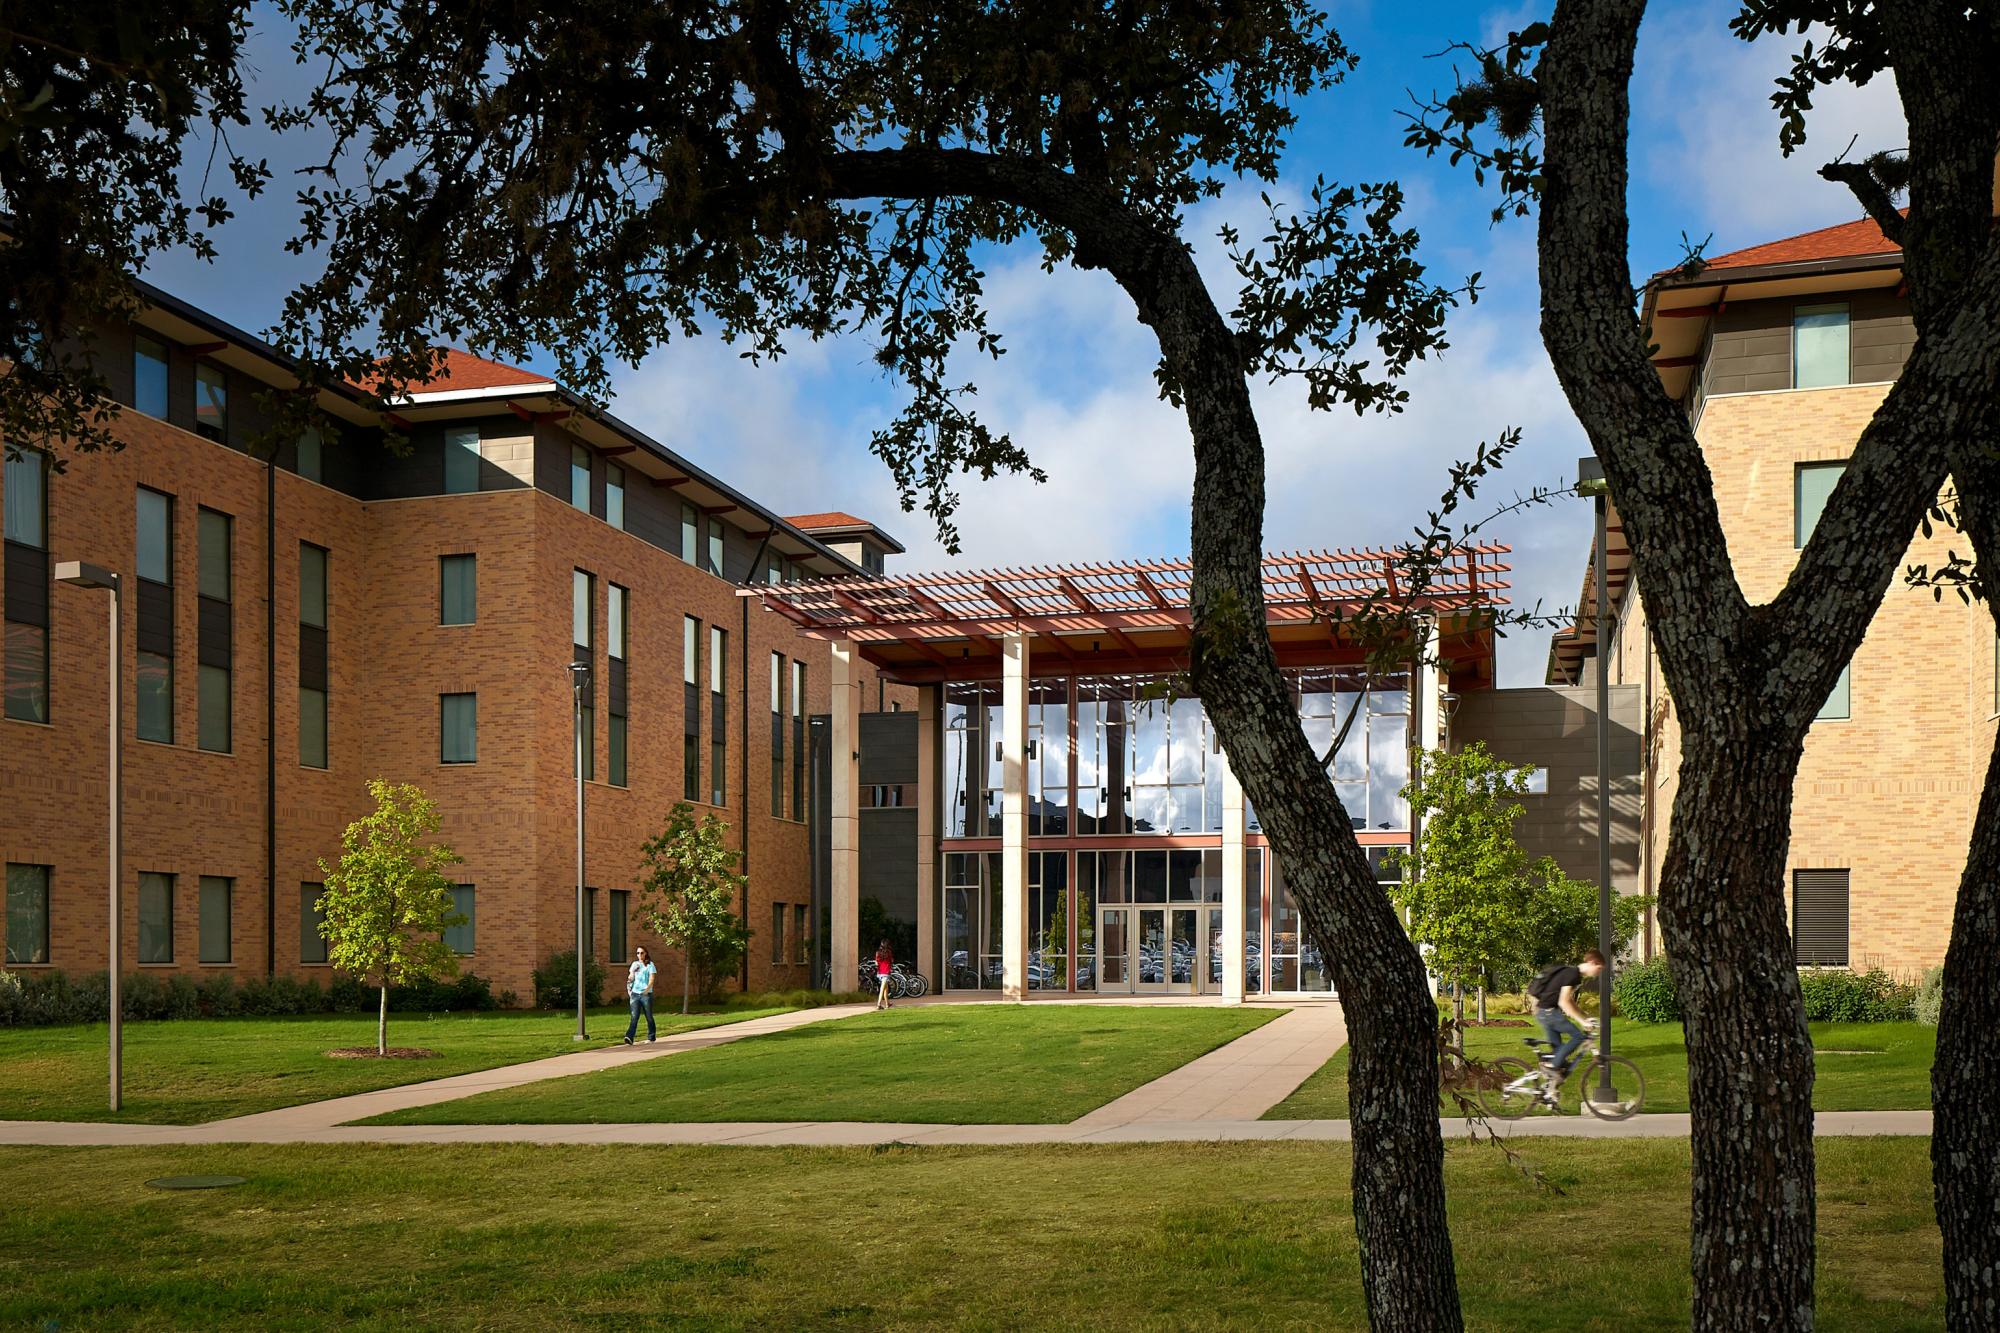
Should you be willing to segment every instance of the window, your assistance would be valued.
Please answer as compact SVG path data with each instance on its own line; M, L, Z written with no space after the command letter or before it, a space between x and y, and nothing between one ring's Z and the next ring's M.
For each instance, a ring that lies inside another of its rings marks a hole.
M227 515L205 508L198 509L198 694L197 743L202 750L227 753L232 747L233 615L232 608L232 519Z
M573 662L589 668L593 663L594 576L580 570L573 570ZM579 760L584 780L594 780L594 698L596 682L587 670L575 684L578 713L576 720L581 740Z
M594 577L587 572L573 569L572 590L572 642L575 647L587 650L591 647L592 614L594 597ZM587 656L587 652L577 659L582 660Z
M630 592L619 585L610 583L608 590L608 749L609 783L622 788L628 785L627 713L629 668L628 657Z
M810 962L807 928L807 906L803 904L794 904L793 936L796 962L802 965Z
M784 945L787 915L785 903L773 902L771 911L772 921L770 962L775 965L783 965L787 960Z
M1793 387L1808 388L1845 385L1851 382L1850 349L1850 315L1847 303L1799 306L1795 309L1793 339Z
M1851 663L1843 667L1827 698L1817 713L1815 720L1836 720L1851 718Z
M707 568L710 573L721 576L724 569L724 525L720 519L711 517L708 521Z
M46 544L46 455L30 451L6 458L0 484L4 489L4 612L3 632L5 717L24 721L49 722L49 605L51 572Z
M584 894L584 916L583 929L584 951L586 960L592 960L596 958L595 936L597 889L586 887Z
M590 512L591 455L583 445L572 445L570 471L570 503L586 513Z
M140 651L137 655L135 688L137 709L136 732L139 739L170 744L173 740L172 696L173 692L173 669L171 659L161 654Z
M784 817L785 811L786 787L784 761L784 745L787 722L784 709L783 690L785 675L785 658L776 652L771 654L770 673L770 810L773 817Z
M301 884L299 918L300 958L302 963L326 963L328 959L328 945L321 931L326 916L319 906L319 900L324 891L323 883L309 882Z
M691 565L696 564L698 559L699 529L697 511L691 503L682 502L681 510L681 559Z
M725 680L726 648L726 633L718 627L710 626L709 678L711 711L711 765L710 780L711 804L719 807L726 805L726 745L727 729Z
M629 891L611 890L610 895L609 944L609 960L615 962L629 962L628 939Z
M440 559L440 625L470 625L477 621L477 573L476 556L471 554L444 555Z
M132 404L136 410L159 419L167 419L169 412L169 362L167 347L156 339L137 334L134 341L134 386Z
M328 768L328 696L329 554L324 548L301 542L299 585L299 761L302 766L323 769Z
M1849 872L1846 868L1829 870L1799 870L1794 872L1793 927L1796 965L1801 966L1847 967L1849 963Z
M449 926L445 929L443 937L445 944L457 955L472 955L475 951L475 927L476 921L475 886L468 884L451 886L453 912L462 919L458 924Z
M441 738L440 761L447 764L468 764L476 762L477 698L476 693L456 693L440 695Z
M481 488L480 466L481 460L481 438L479 428L475 427L448 427L445 432L444 454L445 470L445 494L477 493Z
M172 583L172 497L143 487L138 489L136 501L136 570L138 577L166 585Z
M45 964L50 961L50 893L51 866L9 863L6 867L6 923L5 960L8 965Z
M232 946L232 912L233 880L225 877L201 876L199 882L199 913L198 962L205 964L227 964L233 961Z
M1845 462L1798 463L1795 467L1795 548L1802 549L1810 540L1826 504L1845 469Z
M322 481L322 456L323 434L319 426L306 427L296 440L295 455L296 472L300 477L315 482Z
M683 656L684 678L684 799L697 802L702 799L700 768L700 714L699 669L700 622L692 617L684 617Z
M791 718L792 724L792 818L802 822L807 819L806 800L807 755L806 751L804 702L806 695L806 668L804 663L795 660L792 664Z
M1526 775L1525 793L1532 795L1545 795L1548 791L1548 771L1546 767L1533 767Z
M204 362L198 362L195 371L195 429L197 434L214 441L226 443L228 432L228 397L225 373L220 367Z
M174 738L173 699L174 607L172 591L173 549L172 497L144 487L136 491L137 652L136 657L136 734L140 739L171 744Z
M138 961L143 964L169 964L173 962L173 891L175 878L172 874L142 871L139 875L138 917Z
M605 488L605 519L613 527L622 530L624 526L624 468L607 462Z

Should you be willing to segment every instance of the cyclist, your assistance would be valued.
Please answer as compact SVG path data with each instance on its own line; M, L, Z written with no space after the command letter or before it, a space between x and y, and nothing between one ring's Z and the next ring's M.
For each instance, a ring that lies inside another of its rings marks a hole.
M1572 965L1555 965L1545 969L1529 984L1528 993L1534 1002L1536 1019L1553 1049L1541 1057L1544 1066L1560 1077L1566 1076L1577 1053L1587 1040L1588 1032L1594 1025L1576 1004L1575 991L1584 979L1599 976L1604 963L1602 953L1594 949L1586 952L1579 963Z

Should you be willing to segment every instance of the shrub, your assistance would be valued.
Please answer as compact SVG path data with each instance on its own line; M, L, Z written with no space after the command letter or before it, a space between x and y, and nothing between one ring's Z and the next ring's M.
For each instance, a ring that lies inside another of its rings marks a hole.
M1894 980L1878 966L1861 971L1832 968L1801 968L1800 983L1806 1020L1851 1023L1907 1020L1912 1015L1917 989Z
M359 977L343 974L334 976L328 987L327 1008L334 1013L371 1013L377 1011L380 999L379 992L369 986Z
M1943 994L1943 966L1937 966L1926 971L1915 993L1913 1007L1913 1016L1916 1022L1934 1027L1939 1024Z
M1651 960L1626 964L1616 972L1613 987L1613 1004L1618 1014L1634 1021L1649 1023L1677 1022L1682 1017L1676 982L1668 958L1663 953Z
M268 978L252 978L242 984L238 994L237 1014L247 1016L284 1016L329 1012L329 996L315 978L299 979L286 976Z
M576 953L572 950L555 953L533 972L535 1008L561 1011L574 1008L576 1003L575 983ZM599 1006L605 971L596 959L587 959L585 966L585 1003L590 1007Z
M72 981L64 972L0 972L0 1026L36 1026L104 1021L108 1015L108 988L103 974L94 974Z
M198 985L200 1010L203 1015L211 1017L233 1016L238 1010L239 998L237 985L234 977L226 973L219 973L203 978Z
M411 1012L440 1012L460 1010L490 1010L500 1007L487 980L472 973L464 973L451 980L428 977L390 988L389 1006L392 1011Z

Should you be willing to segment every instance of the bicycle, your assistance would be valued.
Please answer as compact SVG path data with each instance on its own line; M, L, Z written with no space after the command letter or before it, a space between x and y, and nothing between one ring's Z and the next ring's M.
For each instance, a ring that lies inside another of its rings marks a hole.
M899 980L901 984L901 993L893 995L893 998L920 998L929 992L929 981L920 973L902 963L894 963L892 967L892 991Z
M899 966L893 966L889 976L888 1000L893 1001L905 998L911 993L909 988L912 974L904 971ZM879 993L881 979L872 962L858 966L858 989L865 994L874 995Z
M1558 1114L1560 1089L1581 1072L1580 1105L1600 1119L1622 1121L1639 1112L1644 1102L1644 1077L1634 1062L1622 1056L1606 1056L1601 1052L1597 1029L1591 1028L1586 1051L1573 1060L1568 1071L1559 1071L1546 1061L1554 1043L1530 1036L1522 1042L1537 1054L1533 1065L1517 1057L1504 1057L1492 1062L1493 1080L1500 1086L1479 1092L1480 1104L1489 1114L1502 1119L1518 1119L1540 1110ZM1602 1071L1608 1069L1612 1100L1595 1100Z

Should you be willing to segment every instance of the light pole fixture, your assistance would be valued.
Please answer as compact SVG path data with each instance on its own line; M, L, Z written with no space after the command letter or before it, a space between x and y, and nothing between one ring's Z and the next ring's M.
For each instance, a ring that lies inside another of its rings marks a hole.
M1599 1049L1606 1058L1599 1063L1597 1087L1584 1091L1594 1102L1605 1103L1617 1100L1611 1082L1613 957L1613 889L1611 879L1611 807L1608 778L1609 762L1609 733L1607 718L1609 705L1607 628L1609 621L1607 519L1609 490L1601 461L1593 456L1578 460L1577 493L1593 497L1595 516L1595 551L1593 636L1595 642L1596 736L1599 888L1599 951L1604 960L1598 978L1599 1000Z
M582 661L572 661L567 664L572 686L576 820L576 904L575 989L577 1026L573 1040L580 1042L587 1040L585 997L586 935L585 908L585 746L588 742L583 725L583 698L590 681L590 664Z
M75 587L109 590L107 768L108 814L108 1059L109 1109L114 1112L122 1110L122 1006L120 940L122 919L121 866L122 835L121 710L121 578L116 572L88 562L68 561L56 564L54 582Z

